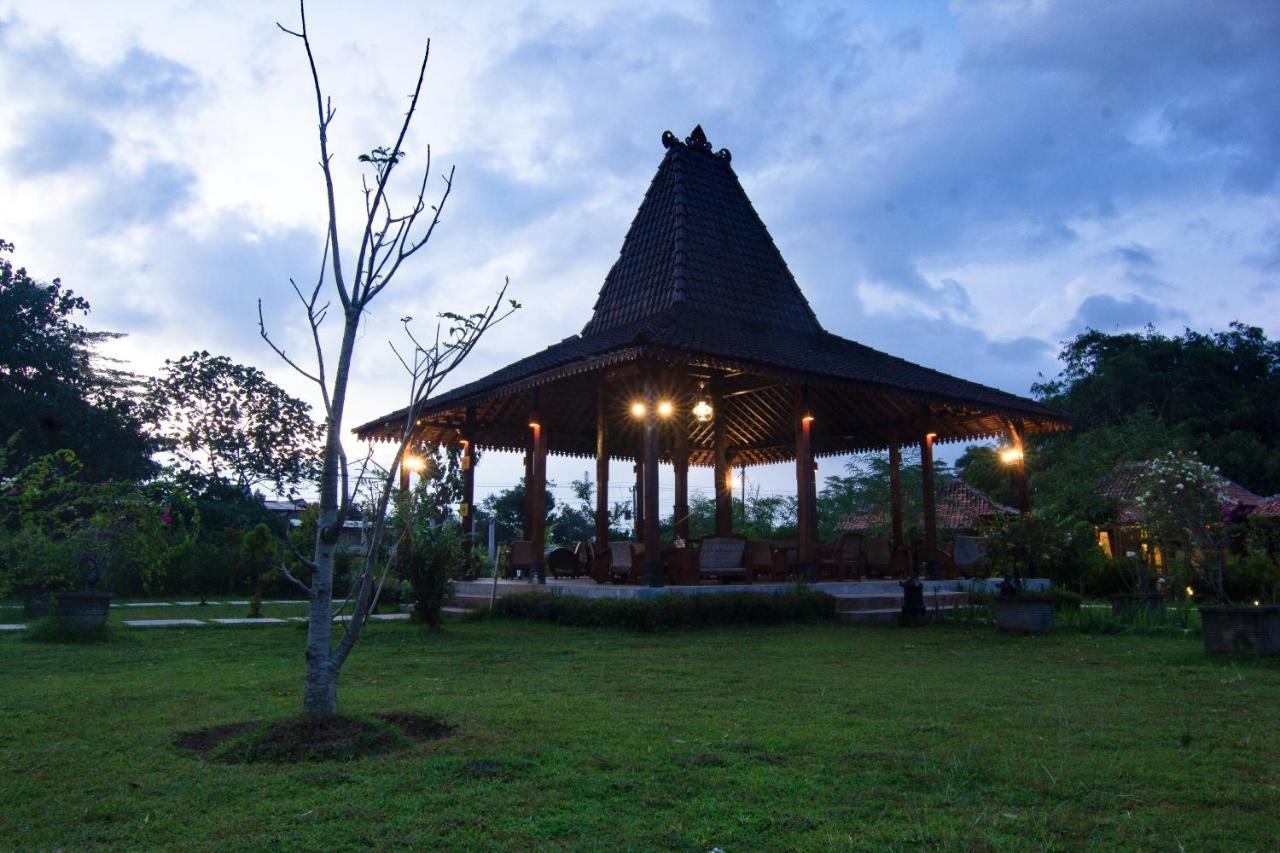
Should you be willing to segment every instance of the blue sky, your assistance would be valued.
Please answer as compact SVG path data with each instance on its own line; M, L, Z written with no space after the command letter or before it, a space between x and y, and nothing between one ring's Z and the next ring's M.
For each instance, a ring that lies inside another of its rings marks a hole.
M1280 5L1260 2L712 3L432 3L312 4L311 21L322 72L339 112L332 132L347 223L360 209L355 155L389 139L426 36L434 41L425 102L409 151L457 166L456 192L433 244L374 308L356 366L352 424L402 404L403 381L385 340L397 337L397 319L476 307L508 276L525 310L486 342L457 381L475 377L580 330L661 154L660 133L703 125L714 145L732 149L734 167L824 325L832 331L934 367L1020 393L1054 368L1058 343L1080 329L1221 328L1237 318L1280 335L1280 97ZM130 333L111 351L142 373L197 347L259 365L298 395L312 395L257 339L254 304L260 296L279 335L296 351L305 343L286 282L315 276L323 218L308 80L300 47L273 27L297 17L292 3L10 3L0 2L0 235L17 243L19 260L41 277L59 276L94 304L93 324ZM478 470L485 487L512 483L519 464L493 455ZM750 476L768 491L790 492L790 471L785 466ZM582 462L559 462L549 472L564 485L581 471Z

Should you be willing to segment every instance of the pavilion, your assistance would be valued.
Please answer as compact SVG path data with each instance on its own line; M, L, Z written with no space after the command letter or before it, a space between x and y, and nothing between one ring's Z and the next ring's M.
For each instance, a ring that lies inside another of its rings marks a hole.
M730 468L794 460L798 492L797 563L811 568L816 558L816 458L887 449L891 459L893 544L902 546L901 495L897 474L902 444L919 444L922 459L925 552L937 549L932 457L935 443L1006 437L1019 449L1025 433L1068 429L1068 418L1038 402L932 370L824 331L737 178L727 149L713 150L699 126L682 142L668 131L661 138L666 151L581 333L428 401L415 414L416 442L463 447L465 530L471 532L476 448L525 453L527 537L538 555L543 553L547 454L596 458L597 543L608 541L608 460L635 461L647 584L664 584L659 554L659 465L673 465L675 535L688 540L688 466L714 467L716 534L731 534ZM398 440L409 411L401 409L355 428L363 440Z

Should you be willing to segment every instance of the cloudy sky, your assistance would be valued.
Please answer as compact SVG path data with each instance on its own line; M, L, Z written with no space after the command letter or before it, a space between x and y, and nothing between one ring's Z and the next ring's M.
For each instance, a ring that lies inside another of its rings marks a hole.
M477 376L579 331L663 152L659 134L703 124L714 146L732 149L734 167L827 329L940 369L1019 393L1054 368L1059 341L1082 329L1220 329L1236 318L1280 335L1280 96L1280 3L1240 2L753 3L749 2L428 2L312 3L310 21L322 78L338 109L332 136L348 238L361 209L356 154L390 142L426 37L433 39L425 102L408 149L414 166L431 143L436 162L457 166L455 192L433 244L374 306L355 366L352 424L403 404L404 381L385 341L398 335L398 318L478 307L508 275L525 310L486 340L457 381ZM292 351L305 343L287 281L315 276L324 222L309 79L300 45L274 27L297 22L291 2L0 2L0 236L17 243L17 259L39 277L58 277L93 302L92 325L129 333L112 351L141 373L197 348L258 365L296 394L315 397L257 338L255 303L261 296L272 328ZM519 464L492 454L478 470L482 491L514 482ZM788 466L759 472L765 491L790 491ZM561 462L549 471L564 486L582 462Z

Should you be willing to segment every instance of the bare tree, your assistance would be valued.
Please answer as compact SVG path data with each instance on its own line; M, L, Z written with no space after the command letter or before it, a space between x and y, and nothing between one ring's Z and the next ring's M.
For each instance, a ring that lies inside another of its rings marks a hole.
M386 510L400 462L412 436L416 412L468 355L488 329L520 306L505 299L506 283L484 310L469 314L442 313L432 339L424 342L410 334L412 353L408 358L395 353L410 374L409 405L394 463L384 471L362 565L346 601L336 611L333 605L333 567L341 530L354 505L356 492L369 470L370 456L366 456L353 485L342 440L343 418L350 371L360 323L369 304L391 283L404 262L421 250L432 237L452 188L453 170L442 176L444 186L435 204L425 201L431 170L430 147L410 205L394 213L389 194L396 169L405 157L402 147L419 102L431 50L427 41L409 104L393 144L378 147L358 158L369 167L363 181L363 223L352 271L347 272L339 224L328 132L336 112L323 91L307 28L305 2L300 0L300 29L279 28L303 43L312 77L318 119L319 161L326 190L327 222L325 245L316 285L308 293L289 280L306 313L315 351L307 367L274 342L268 333L259 300L258 317L260 334L283 360L319 388L326 417L316 541L312 557L293 556L311 572L306 584L282 566L285 576L306 592L310 601L303 710L314 719L337 714L337 686L342 667L360 637L386 575L375 577L376 561L387 515ZM341 312L342 331L335 359L321 341L321 328L334 302L321 294L330 280ZM346 617L343 634L334 642L334 623L339 614Z

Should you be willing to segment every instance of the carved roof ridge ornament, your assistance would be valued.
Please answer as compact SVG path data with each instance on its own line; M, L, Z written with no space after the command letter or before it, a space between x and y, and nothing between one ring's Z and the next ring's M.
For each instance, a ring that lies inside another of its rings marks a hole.
M662 142L665 148L669 149L680 144L691 150L697 151L722 160L726 163L730 163L732 158L731 152L725 147L713 153L712 147L699 123L692 131L682 144L671 131L664 131L662 135Z

